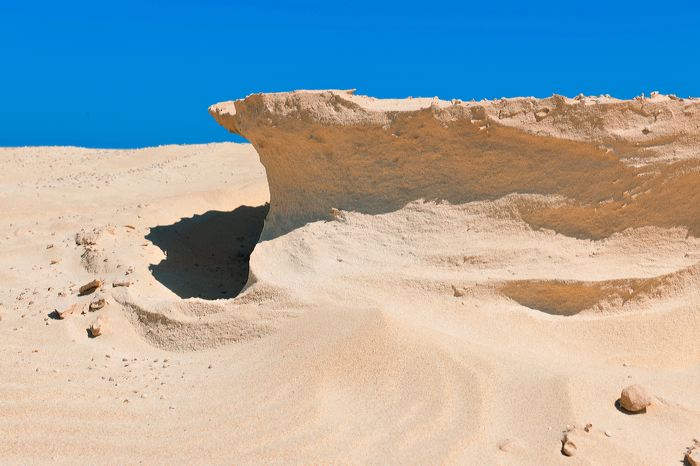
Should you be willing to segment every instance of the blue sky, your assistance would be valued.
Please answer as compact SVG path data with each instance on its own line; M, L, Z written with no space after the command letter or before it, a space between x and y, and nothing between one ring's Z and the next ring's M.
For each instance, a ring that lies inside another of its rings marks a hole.
M608 93L626 98L656 90L683 96L700 95L700 2L695 0L637 1L459 1L310 1L283 2L203 0L129 1L0 0L0 145L74 145L92 147L138 147L163 144L238 140L216 124L206 111L210 104L262 91L282 91L303 88L357 88L359 93L381 97L436 96L443 98L479 99L523 95L546 96L556 93L567 95Z

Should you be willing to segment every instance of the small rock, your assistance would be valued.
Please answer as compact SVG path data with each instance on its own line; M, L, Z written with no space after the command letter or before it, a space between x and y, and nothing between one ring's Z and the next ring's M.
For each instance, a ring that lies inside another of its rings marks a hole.
M462 290L458 289L455 285L452 285L452 288L454 297L463 297L465 293L464 294L464 290Z
M585 432L590 432L592 428L592 424L590 423L588 423L584 428Z
M513 450L515 446L514 442L510 439L506 439L498 443L498 449L504 452L509 452Z
M59 259L53 259L50 261L50 265L54 265L60 263L61 261L60 257Z
M113 282L112 286L115 287L129 287L131 284L131 282L125 281L116 281L118 282Z
M97 299L92 301L89 305L89 310L92 312L96 311L103 308L106 304L106 299L104 298L99 298Z
M700 445L688 451L685 455L685 459L686 463L690 466L700 466Z
M79 288L79 292L81 295L84 294L88 294L92 292L103 285L103 281L99 279L95 279L90 282L83 285Z
M626 410L633 413L644 412L646 409L652 402L651 396L647 393L645 389L638 385L630 385L622 390L620 398L620 406Z
M59 319L64 319L69 316L73 314L77 314L81 312L83 307L84 306L80 303L75 303L70 306L62 311L56 311L56 315L57 315Z
M94 338L103 334L107 326L107 318L104 316L100 316L92 324L89 329L91 336Z
M577 447L576 447L575 443L568 438L568 434L567 436L566 434L562 441L562 447L561 452L566 456L571 457L575 455L577 451Z

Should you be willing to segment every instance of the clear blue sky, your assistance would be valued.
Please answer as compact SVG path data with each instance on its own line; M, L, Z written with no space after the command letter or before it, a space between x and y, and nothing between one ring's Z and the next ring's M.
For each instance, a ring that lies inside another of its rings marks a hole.
M556 93L567 95L608 93L626 98L656 90L683 96L700 95L700 0L634 1L496 1L319 1L304 0L284 2L204 0L151 1L147 0L0 0L0 145L75 145L93 147L137 147L150 145L236 140L207 115L208 105L262 91L282 91L300 88L357 88L359 93L381 97L430 96L469 99L524 95L547 96Z

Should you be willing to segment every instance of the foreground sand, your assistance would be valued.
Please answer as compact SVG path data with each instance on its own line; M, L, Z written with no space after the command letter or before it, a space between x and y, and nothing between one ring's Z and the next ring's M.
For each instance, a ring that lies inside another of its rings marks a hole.
M594 239L580 239L533 227L512 211L516 200L508 197L457 204L416 200L383 213L341 212L264 238L253 253L251 286L234 299L248 277L247 260L261 230L269 194L264 171L251 145L214 144L117 151L58 148L0 149L0 319L0 458L2 463L285 463L332 462L506 464L678 464L700 433L700 323L695 265L700 259L700 242L683 227L642 226ZM78 287L97 277L103 279L107 307L57 320L54 311L94 300L94 295L78 296ZM628 415L614 407L622 386L643 384L656 398L643 415ZM652 287L666 289L625 302L615 300L625 289L651 285L636 280L667 276ZM562 432L568 429L578 445L575 457L562 456ZM92 339L87 329L99 315L109 318L106 333ZM580 291L553 279L606 284ZM94 233L94 244L76 244L76 233ZM111 286L126 280L130 287Z

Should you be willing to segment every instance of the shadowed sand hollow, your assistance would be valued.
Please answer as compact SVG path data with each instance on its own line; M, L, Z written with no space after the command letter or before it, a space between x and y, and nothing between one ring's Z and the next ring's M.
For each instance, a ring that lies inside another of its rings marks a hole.
M198 297L205 299L231 298L237 296L244 286L248 278L250 256L260 236L268 205L255 207L241 206L230 212L209 211L204 214L182 219L171 225L153 227L145 238L166 253L167 257L158 264L152 265L150 269L156 279L182 298Z

